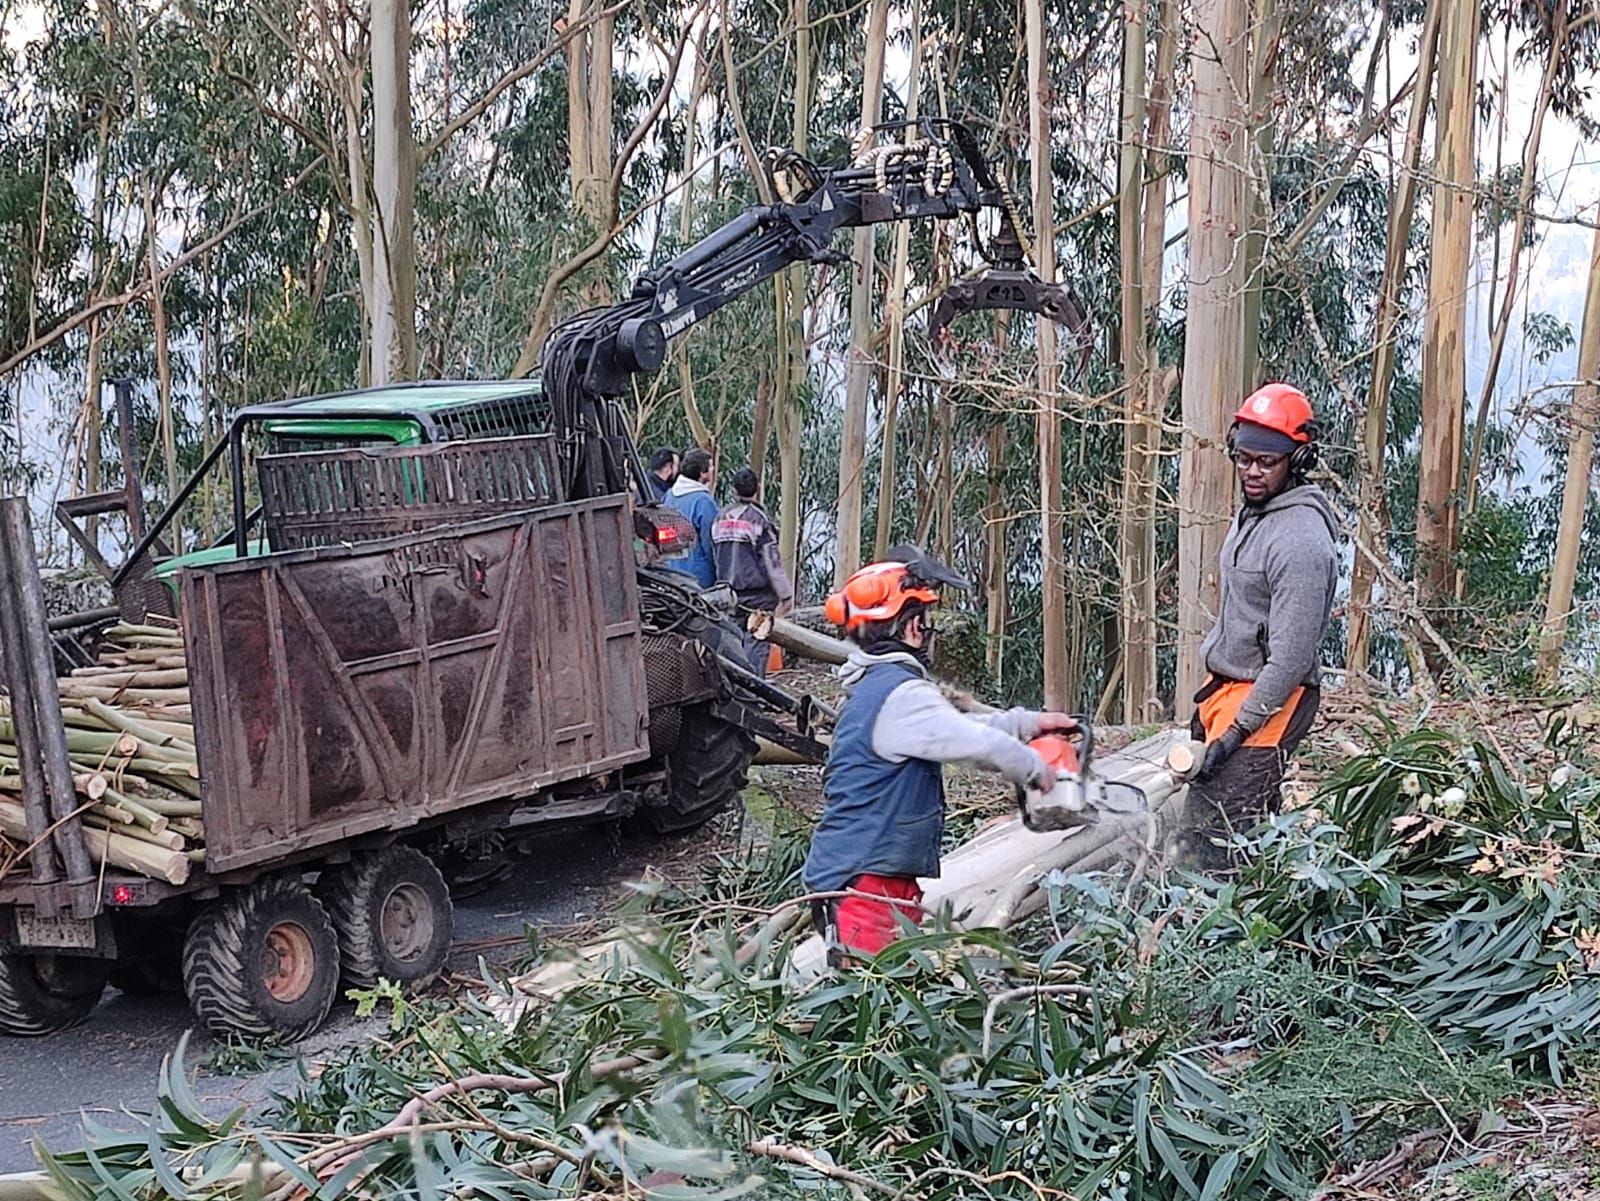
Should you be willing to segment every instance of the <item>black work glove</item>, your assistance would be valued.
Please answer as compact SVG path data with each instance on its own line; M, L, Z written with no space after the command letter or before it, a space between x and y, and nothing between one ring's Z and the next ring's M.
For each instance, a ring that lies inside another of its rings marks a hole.
M1246 732L1237 725L1232 725L1216 739L1207 743L1201 767L1196 778L1204 780L1213 775L1239 748L1247 736Z

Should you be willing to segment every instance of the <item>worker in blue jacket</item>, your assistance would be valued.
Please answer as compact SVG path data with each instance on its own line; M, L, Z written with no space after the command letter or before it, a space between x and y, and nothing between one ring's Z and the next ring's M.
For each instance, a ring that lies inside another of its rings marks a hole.
M715 470L711 454L702 448L693 448L681 458L678 476L666 498L666 503L684 515L692 524L696 533L695 544L687 553L665 561L665 565L694 577L703 590L716 584L716 570L713 549L713 528L718 516L719 509L712 492L715 480Z

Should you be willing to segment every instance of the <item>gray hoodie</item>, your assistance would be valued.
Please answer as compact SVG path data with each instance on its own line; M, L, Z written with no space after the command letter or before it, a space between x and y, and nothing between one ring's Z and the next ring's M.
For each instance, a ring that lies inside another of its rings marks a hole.
M960 762L995 771L1015 784L1028 785L1049 772L1042 758L1026 742L1040 735L1038 713L1020 708L973 717L957 710L928 675L926 667L913 655L897 651L874 656L857 647L836 673L848 690L876 663L902 662L916 669L921 678L904 682L891 692L877 715L871 737L872 752L896 764L910 758L941 762Z
M1328 625L1337 583L1337 519L1324 493L1314 484L1288 489L1260 506L1243 507L1230 529L1221 551L1220 606L1218 621L1201 646L1205 667L1217 677L1255 681L1239 712L1237 723L1248 732L1261 728L1285 703L1298 685L1316 685L1320 681L1319 647Z

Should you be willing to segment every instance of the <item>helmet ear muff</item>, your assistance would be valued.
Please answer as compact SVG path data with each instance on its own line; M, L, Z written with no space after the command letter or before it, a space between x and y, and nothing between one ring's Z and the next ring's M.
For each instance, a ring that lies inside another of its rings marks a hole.
M1301 443L1291 454L1289 463L1291 474L1303 476L1315 469L1318 464L1317 442L1319 431L1316 421L1308 421L1301 426L1301 431L1307 435L1308 441Z

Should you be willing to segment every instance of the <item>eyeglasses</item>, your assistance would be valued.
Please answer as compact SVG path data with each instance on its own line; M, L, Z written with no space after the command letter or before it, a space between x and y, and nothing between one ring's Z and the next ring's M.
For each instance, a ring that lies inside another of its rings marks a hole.
M1240 474L1254 474L1269 475L1285 461L1286 456L1279 454L1257 454L1235 451L1232 457Z

